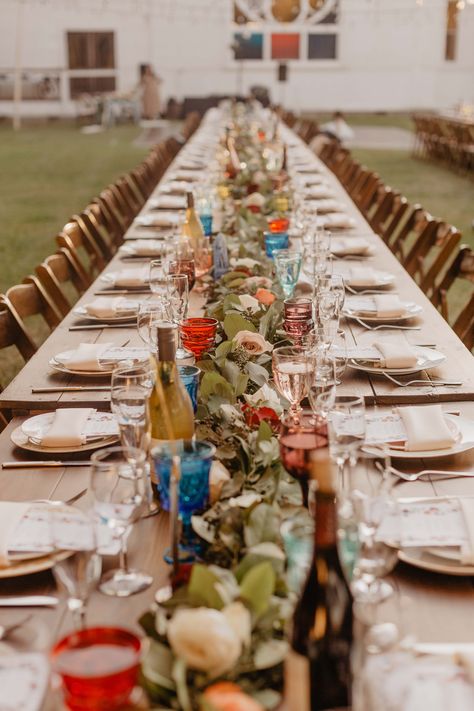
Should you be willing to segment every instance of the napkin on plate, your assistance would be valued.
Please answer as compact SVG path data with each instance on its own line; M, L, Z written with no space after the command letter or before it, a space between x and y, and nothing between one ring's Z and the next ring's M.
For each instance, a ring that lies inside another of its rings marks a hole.
M130 287L141 287L147 284L149 280L148 270L144 269L134 269L130 268L121 270L115 273L114 278L114 286L127 288Z
M353 266L348 270L348 273L345 279L350 286L357 287L368 287L377 285L378 281L376 272L371 267Z
M342 212L332 212L332 213L325 215L321 218L321 222L324 228L329 229L352 229L356 224L354 219L350 217L346 214Z
M378 317L389 318L396 318L405 314L407 309L396 294L376 294L373 298L376 313Z
M82 433L87 420L94 414L95 410L93 407L64 407L54 413L54 418L49 429L41 438L41 445L44 447L79 447L83 442L83 437Z
M369 244L364 238L351 237L349 238L333 238L331 242L331 251L336 255L366 255L370 248Z
M410 406L397 408L397 411L401 418L407 434L407 439L405 443L405 451L440 450L450 448L457 440L452 433L446 421L440 404L432 404L434 405Z
M137 239L131 244L126 245L125 247L120 250L132 255L141 256L160 256L163 252L164 246L164 242L160 240L155 240Z
M310 187L305 194L306 199L311 199L316 200L320 199L333 198L334 194L333 192L327 184L321 184Z
M340 212L343 208L341 203L334 199L330 198L328 199L324 199L312 202L312 204L317 211L317 213L321 215L329 213L335 213Z
M125 310L126 300L121 297L98 297L91 302L83 306L89 316L93 316L97 318L114 318L119 310Z
M8 553L10 536L26 513L30 506L30 502L18 502L0 501L0 568L5 567L9 565L9 558Z
M383 357L383 366L386 368L410 368L417 365L417 355L411 346L402 340L398 341L387 340L373 342L373 344Z
M173 227L179 224L181 218L179 213L173 212L163 212L161 213L142 215L135 218L134 223L135 226L153 227L160 228Z
M102 369L99 363L99 359L114 343L108 342L106 343L81 343L75 350L71 352L70 357L65 360L58 361L69 369L80 372L83 371L100 371Z
M186 201L184 197L179 195L159 195L154 198L150 200L147 206L149 209L180 210L186 208Z

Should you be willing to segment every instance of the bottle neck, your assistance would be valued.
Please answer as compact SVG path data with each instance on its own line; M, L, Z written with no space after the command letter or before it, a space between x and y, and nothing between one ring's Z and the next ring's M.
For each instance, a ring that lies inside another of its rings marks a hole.
M317 555L318 550L332 548L337 545L337 513L335 496L333 492L317 492L315 503L315 519L314 548L314 555Z
M189 209L193 209L194 207L194 198L193 193L189 192L187 194L187 208Z

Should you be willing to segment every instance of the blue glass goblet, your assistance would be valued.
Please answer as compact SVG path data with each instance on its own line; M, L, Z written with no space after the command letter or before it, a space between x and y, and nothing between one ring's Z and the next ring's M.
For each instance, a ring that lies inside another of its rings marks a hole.
M162 507L166 511L170 511L170 481L174 456L178 455L180 459L179 501L178 511L183 527L180 548L180 558L182 562L194 559L199 550L199 541L192 531L191 520L192 515L204 509L208 502L209 496L209 473L215 451L215 447L208 442L196 440L178 440L162 442L154 447L151 453L153 459ZM170 551L166 551L165 556L165 561L171 564L172 560Z
M197 366L186 365L182 366L178 366L178 369L181 380L185 386L192 402L194 412L196 412L198 403L197 403L200 369Z
M289 245L289 238L287 232L273 233L265 230L264 234L265 250L267 257L272 258L275 250L280 250L287 249Z
M298 280L301 268L302 260L302 254L298 252L293 252L286 249L274 251L273 255L275 266L276 275L285 296L289 298L292 294Z

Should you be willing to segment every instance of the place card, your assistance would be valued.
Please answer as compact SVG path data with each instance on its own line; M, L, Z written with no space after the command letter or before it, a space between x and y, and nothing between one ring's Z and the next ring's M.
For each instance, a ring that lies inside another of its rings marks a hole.
M0 655L0 687L1 691L0 708L4 711L38 711L41 707L46 691L49 679L49 664L46 656L38 653L13 653Z

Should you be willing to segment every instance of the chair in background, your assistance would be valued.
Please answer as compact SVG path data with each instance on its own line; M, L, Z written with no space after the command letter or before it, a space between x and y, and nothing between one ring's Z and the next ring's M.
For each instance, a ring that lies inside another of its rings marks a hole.
M88 285L83 279L82 275L78 272L76 261L71 253L65 248L61 248L58 252L50 256L41 264L35 270L42 285L63 317L69 312L75 300L87 289Z
M461 238L461 233L454 227L443 222L439 223L434 236L428 249L422 247L425 251L424 255L418 257L418 267L413 275L423 291L429 298L436 286L436 280L443 271L457 249Z
M35 340L27 325L26 320L35 316L40 316L50 332L59 324L62 319L62 315L54 303L51 297L42 284L37 276L31 275L23 279L23 283L10 287L2 299L8 304L18 323L20 323L24 331L29 334L31 340L34 342Z

